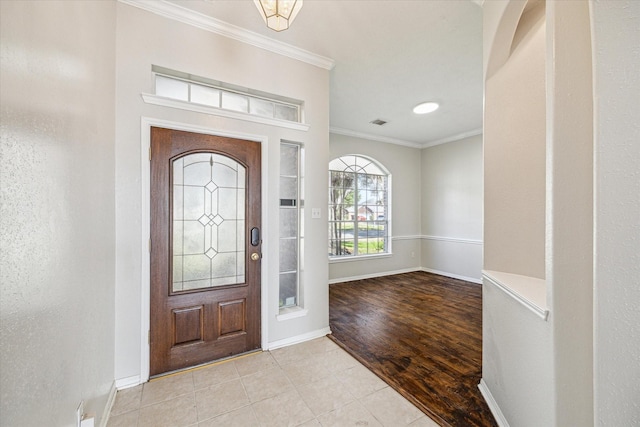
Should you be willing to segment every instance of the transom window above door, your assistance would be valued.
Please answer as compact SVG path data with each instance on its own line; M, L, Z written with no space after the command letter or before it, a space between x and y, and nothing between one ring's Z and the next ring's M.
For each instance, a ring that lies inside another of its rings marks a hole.
M244 114L251 116L286 122L302 123L302 101L252 89L242 87L228 83L164 68L152 65L156 96L185 103L194 106L198 106L211 109Z
M349 259L356 257L374 256L391 253L390 241L390 175L380 163L373 159L360 155L347 155L332 160L329 164L329 241L328 247L330 260Z

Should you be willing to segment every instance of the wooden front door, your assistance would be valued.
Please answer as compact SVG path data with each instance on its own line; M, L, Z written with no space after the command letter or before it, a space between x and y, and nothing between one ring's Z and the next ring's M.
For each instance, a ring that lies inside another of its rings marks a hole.
M257 142L151 127L151 239L150 372L152 376L196 365L260 348L261 162L261 146Z

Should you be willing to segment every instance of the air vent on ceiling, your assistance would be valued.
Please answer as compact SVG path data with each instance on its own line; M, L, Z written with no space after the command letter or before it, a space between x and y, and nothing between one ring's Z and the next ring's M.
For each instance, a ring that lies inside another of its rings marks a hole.
M372 121L369 123L376 125L381 126L387 123L388 122L380 119L376 119Z

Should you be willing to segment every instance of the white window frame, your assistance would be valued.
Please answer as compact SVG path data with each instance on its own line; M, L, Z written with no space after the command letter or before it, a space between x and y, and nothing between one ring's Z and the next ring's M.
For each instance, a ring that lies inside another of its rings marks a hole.
M279 205L279 209L295 209L297 213L297 227L295 239L297 243L297 258L296 273L297 283L296 304L279 306L279 313L275 318L280 322L302 317L308 315L308 310L305 306L304 287L304 203L305 196L304 189L305 170L304 166L305 162L305 149L304 144L292 141L281 140L280 144L281 150L284 145L297 147L297 176L283 174L282 167L282 163L280 169L280 178L297 178L297 195L295 204L295 208L286 204L283 207L281 198ZM287 274L294 271L283 272L279 270L279 279L282 274ZM279 197L283 196L281 191ZM281 252L278 256L282 256Z
M329 262L333 263L363 260L374 258L389 257L392 255L392 175L384 165L376 159L366 155L358 154L346 154L337 157L331 160L330 164L336 160L343 158L354 157L363 159L369 162L379 169L383 173L375 175L381 175L386 177L386 206L385 225L386 235L384 236L386 243L384 252L372 254L357 254L357 236L354 236L354 254L338 255L329 255ZM356 201L354 204L354 229L358 228L358 205ZM331 191L331 171L336 169L329 168L329 191ZM357 185L358 178L358 174L364 174L364 172L354 171L350 171L356 173L355 185ZM331 203L332 199L331 194L329 194L329 215L331 215ZM331 245L332 236L330 231L328 244ZM330 216L328 226L331 227L332 220ZM345 170L339 171L344 172Z
M310 126L304 122L304 102L299 100L243 87L158 66L152 64L152 85L154 93L145 93L141 94L143 101L149 104L180 109L195 112L214 115L301 131L308 131ZM220 100L223 93L238 95L246 97L248 104L253 100L270 102L274 104L274 116L271 117L245 111L221 108L221 102L216 106L191 102L191 85L205 86L220 91ZM156 80L157 76L175 80L187 84L187 100L162 95L156 92ZM275 109L277 105L297 109L296 120L287 120L275 117Z

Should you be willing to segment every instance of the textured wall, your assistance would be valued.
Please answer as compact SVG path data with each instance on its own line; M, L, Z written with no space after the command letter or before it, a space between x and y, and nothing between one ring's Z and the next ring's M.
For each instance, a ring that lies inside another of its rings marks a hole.
M1 316L0 337L1 397L0 424L8 426L51 426L74 425L76 409L81 399L85 400L87 410L101 416L113 382L114 326L114 94L115 2L45 2L1 1L1 56L1 201L0 224Z
M632 1L600 1L591 3L593 42L595 95L594 99L595 119L595 220L596 228L594 236L595 254L594 284L595 376L595 426L623 426L640 425L640 308L640 166L640 77L640 2Z

